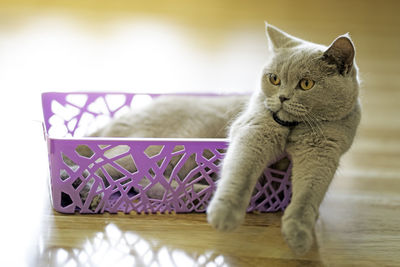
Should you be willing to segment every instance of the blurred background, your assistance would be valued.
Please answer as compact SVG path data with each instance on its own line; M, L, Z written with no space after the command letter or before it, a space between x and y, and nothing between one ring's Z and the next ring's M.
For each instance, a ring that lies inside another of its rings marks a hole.
M314 42L328 45L339 35L349 32L356 46L356 57L362 81L363 120L353 150L346 156L340 176L333 185L336 191L359 187L371 194L379 194L371 188L377 178L389 183L382 187L394 197L399 191L400 120L398 103L400 99L399 83L400 37L399 1L349 0L327 1L206 0L200 1L156 0L152 1L126 0L60 0L0 0L0 88L2 92L0 103L2 125L1 136L5 141L2 147L4 178L16 179L21 182L16 192L3 186L1 198L22 210L10 209L6 220L2 222L4 231L2 249L14 251L1 259L21 264L35 251L41 251L50 244L37 241L45 235L47 224L43 220L43 214L51 214L48 205L46 182L47 169L45 145L42 138L40 93L47 91L199 92L250 92L259 86L260 71L268 56L264 31L264 20L295 36ZM15 230L15 221L22 225ZM30 196L22 198L15 195Z
M356 43L358 60L364 79L382 69L389 75L395 71L393 66L384 61L399 55L398 37L397 2L355 1L304 1L300 4L292 1L265 1L261 0L241 1L220 0L190 1L147 1L125 0L107 1L103 0L57 1L1 0L0 6L0 87L9 92L18 92L18 96L29 96L30 101L37 99L37 93L45 91L155 91L159 92L172 91L251 91L258 86L260 70L267 56L266 43L264 32L264 20L294 35L304 39L328 45L337 35L349 32ZM387 52L382 58L382 48Z
M97 0L68 1L24 0L1 0L0 5L0 87L9 92L18 92L18 98L24 96L30 101L37 100L39 91L136 91L140 92L193 91L251 91L258 86L260 70L267 56L264 20L300 38L327 45L338 35L349 31L356 44L358 62L361 68L363 80L367 79L379 69L389 75L395 71L395 67L385 62L398 56L400 49L398 45L399 32L397 15L398 7L397 2L357 1L303 1L299 3L291 1L273 1L253 0L249 1L211 0L200 1L157 0L153 1L119 0L113 1Z

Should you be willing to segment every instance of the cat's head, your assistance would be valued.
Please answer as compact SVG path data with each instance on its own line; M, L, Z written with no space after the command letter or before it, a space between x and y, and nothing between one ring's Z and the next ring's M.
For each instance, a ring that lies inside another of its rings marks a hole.
M265 101L267 108L277 115L280 120L291 122L292 121L328 120L329 121L341 119L352 111L357 101L359 88L358 73L354 58L355 52L353 43L348 35L338 36L329 47L308 42L289 35L270 25L266 25L266 31L272 56L270 61L263 70L262 81L262 89L266 97Z

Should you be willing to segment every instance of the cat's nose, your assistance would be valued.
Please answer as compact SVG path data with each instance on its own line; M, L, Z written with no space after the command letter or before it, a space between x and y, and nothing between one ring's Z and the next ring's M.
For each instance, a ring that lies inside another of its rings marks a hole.
M279 95L279 99L281 103L282 103L287 100L288 100L290 99L285 96L281 95L280 97Z

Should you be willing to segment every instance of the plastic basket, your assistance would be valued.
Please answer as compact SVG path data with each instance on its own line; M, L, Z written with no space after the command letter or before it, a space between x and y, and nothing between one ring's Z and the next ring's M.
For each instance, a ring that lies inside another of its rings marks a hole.
M216 188L218 172L228 145L227 139L166 139L98 138L83 137L87 130L100 127L116 116L120 115L158 96L153 94L105 93L82 92L78 93L43 93L42 99L44 118L44 132L48 147L51 195L52 205L56 211L64 213L101 213L105 212L168 213L204 212ZM267 168L257 184L247 211L271 212L283 210L291 199L291 184L290 180L291 162L286 170L273 169L272 164ZM120 164L121 160L129 160L135 167L135 171L127 170ZM193 168L182 176L181 172L189 160L196 163ZM115 149L122 151L117 155L111 156L106 152ZM81 147L90 152L83 155L78 151ZM117 178L109 174L111 169L119 174ZM158 196L154 197L151 192L157 189ZM82 191L86 191L86 197L82 197ZM154 152L149 154L149 148Z

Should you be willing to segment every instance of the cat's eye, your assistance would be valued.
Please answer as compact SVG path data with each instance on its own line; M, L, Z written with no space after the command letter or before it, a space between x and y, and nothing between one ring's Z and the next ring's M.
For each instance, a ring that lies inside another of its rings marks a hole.
M269 81L272 83L270 84L276 85L274 86L280 85L281 81L279 77L275 74L271 74L273 73L269 74Z
M305 90L309 90L313 87L315 83L314 81L310 79L305 78L301 80L300 79L299 85L301 89Z

